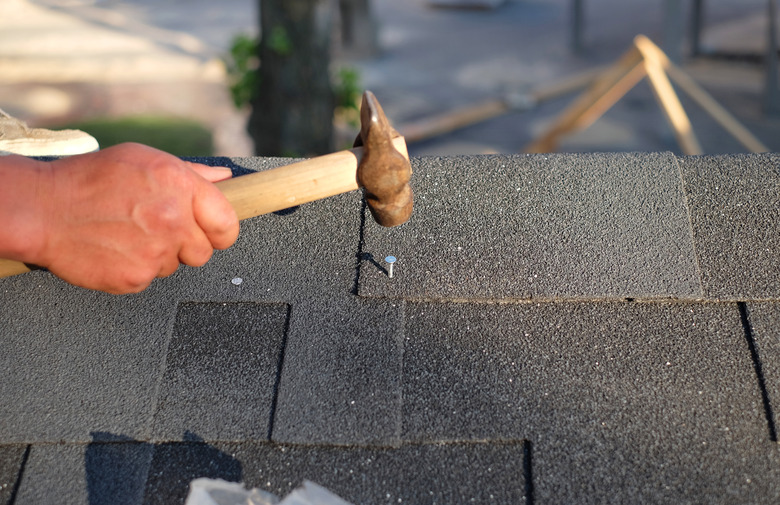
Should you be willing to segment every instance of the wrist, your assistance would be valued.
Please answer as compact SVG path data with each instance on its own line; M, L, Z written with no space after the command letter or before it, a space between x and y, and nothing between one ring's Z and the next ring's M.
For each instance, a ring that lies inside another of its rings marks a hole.
M48 163L20 156L0 156L0 214L4 221L0 229L0 258L37 264L47 241L46 222L47 209L53 195L52 191L51 168Z

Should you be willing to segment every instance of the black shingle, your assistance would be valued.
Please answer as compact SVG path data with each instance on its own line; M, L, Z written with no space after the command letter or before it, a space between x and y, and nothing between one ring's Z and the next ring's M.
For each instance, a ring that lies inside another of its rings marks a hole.
M0 355L0 397L15 400L0 402L0 441L5 443L30 442L91 441L90 432L97 431L122 433L140 440L148 436L149 423L175 308L175 300L152 287L145 295L118 297L72 287L46 273L31 273L4 280L0 290L0 329L4 348Z
M18 480L21 471L25 463L25 452L28 450L26 445L0 445L0 505L12 505L12 500L17 490Z
M189 482L196 477L205 476L233 481L244 481L247 487L255 487L284 496L307 479L316 482L353 504L407 503L422 504L449 503L522 503L526 489L524 477L524 443L407 445L395 449L315 446L292 446L250 443L239 444L219 443L215 444L166 444L157 447L146 493L146 503L180 503L187 492Z
M400 440L400 385L402 354L401 334L402 316L399 302L364 300L343 296L327 300L297 304L293 308L273 434L274 441L299 443L360 444L396 445Z
M152 456L153 445L135 442L127 437L104 434L94 434L97 440L114 440L118 442L95 442L88 444L33 445L30 454L16 501L16 505L28 505L47 503L87 503L91 505L116 504L137 504L142 502L144 488Z
M731 493L744 500L760 489L758 496L780 498L780 469L777 449L768 441L762 404L736 304L602 303L573 302L534 304L409 303L406 308L404 364L404 439L423 441L458 440L529 440L534 446L534 487L539 498L555 502L585 501L642 502L657 493L677 502L694 498L716 502Z
M236 244L226 251L217 251L207 268L183 268L171 279L160 281L184 300L212 300L271 301L289 303L298 300L333 296L333 292L348 293L353 289L361 218L361 194L355 191L302 205L288 212L258 216L241 222L241 232ZM296 160L251 158L234 160L233 169L236 173L273 168ZM231 164L219 158L200 160L212 164ZM232 284L232 279L241 279L241 285Z
M288 306L279 304L229 303L186 303L179 307L166 361L166 368L160 392L152 436L157 440L179 440L188 431L211 440L240 439L266 439L268 435L275 390L287 323Z
M765 396L764 400L769 432L774 441L778 442L778 431L780 419L780 302L766 303L750 302L747 306L746 311L752 339L755 347L754 365L757 373L757 385Z
M634 154L499 156L414 159L415 211L410 221L392 234L368 221L365 230L365 252L377 262L362 261L359 294L367 296L395 296L429 299L511 299L577 297L699 297L701 293L679 170L671 153ZM386 255L397 256L393 279L389 279L381 267Z
M780 167L780 157L775 154L739 155L711 157L684 157L679 160L684 176L702 281L707 297L725 299L780 298Z

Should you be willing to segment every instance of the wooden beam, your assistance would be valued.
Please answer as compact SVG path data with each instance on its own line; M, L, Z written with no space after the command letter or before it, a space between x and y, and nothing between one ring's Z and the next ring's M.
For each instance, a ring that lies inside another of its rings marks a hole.
M704 153L693 130L691 123L680 102L664 69L662 51L645 37L640 35L635 38L634 44L642 54L648 79L656 97L669 123L674 131L678 142L684 154L691 155L696 155Z
M574 103L564 110L542 136L530 144L523 151L527 153L550 152L555 150L560 136L589 126L600 117L644 77L645 71L642 61L642 55L633 45L618 61L604 72L593 83Z

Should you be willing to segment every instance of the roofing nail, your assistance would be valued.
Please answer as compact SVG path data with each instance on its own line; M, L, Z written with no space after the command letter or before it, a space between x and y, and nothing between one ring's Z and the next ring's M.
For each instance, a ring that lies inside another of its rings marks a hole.
M388 275L391 279L393 276L393 266L396 261L397 261L396 257L392 256L386 256L385 260L389 265Z

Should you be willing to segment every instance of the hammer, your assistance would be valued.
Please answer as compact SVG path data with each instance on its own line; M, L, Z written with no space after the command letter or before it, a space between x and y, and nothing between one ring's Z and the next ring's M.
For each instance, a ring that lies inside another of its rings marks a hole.
M397 226L407 221L411 215L413 203L412 191L409 183L412 171L404 138L393 129L376 97L369 90L363 94L361 109L361 128L353 149L336 152L270 170L258 172L217 182L217 186L231 204L240 220L246 219L362 188L369 209L376 222L385 227ZM0 259L0 278L27 272L35 268L16 261Z

